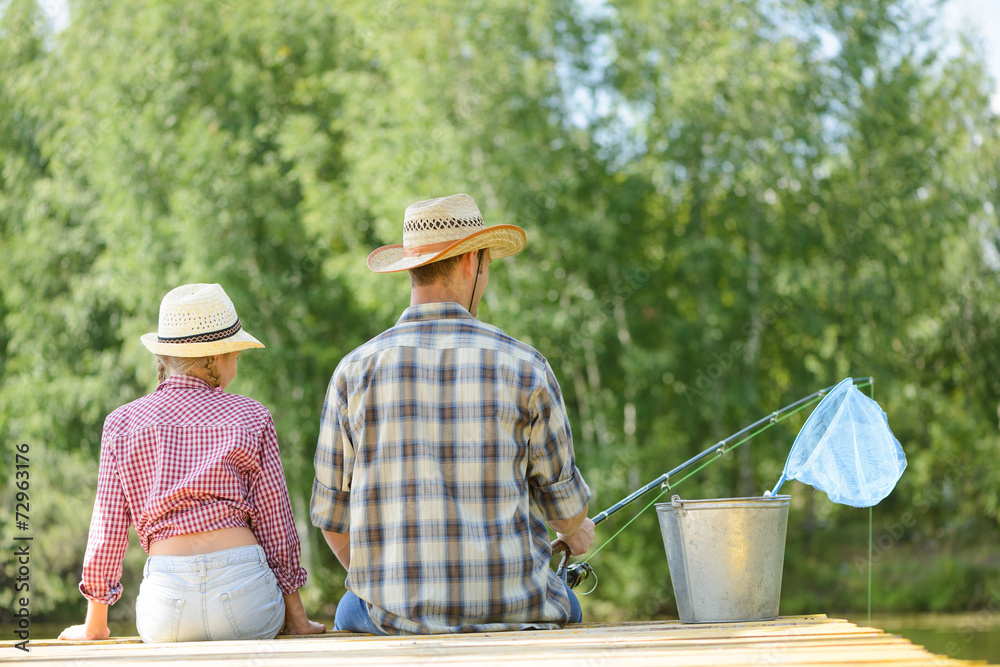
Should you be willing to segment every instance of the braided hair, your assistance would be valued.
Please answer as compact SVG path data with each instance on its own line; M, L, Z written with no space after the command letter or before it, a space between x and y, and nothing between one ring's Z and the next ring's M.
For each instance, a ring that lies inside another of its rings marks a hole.
M219 387L221 383L220 375L214 357L174 357L163 355L155 355L157 360L157 377L158 385L171 375L190 375L204 380L214 388Z

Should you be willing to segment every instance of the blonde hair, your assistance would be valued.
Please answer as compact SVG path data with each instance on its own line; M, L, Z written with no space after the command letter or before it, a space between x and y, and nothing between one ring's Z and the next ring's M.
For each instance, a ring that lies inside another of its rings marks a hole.
M162 383L169 375L189 375L205 380L214 388L221 386L220 374L213 356L205 357L175 357L163 355L155 355L157 360L157 373L158 383Z

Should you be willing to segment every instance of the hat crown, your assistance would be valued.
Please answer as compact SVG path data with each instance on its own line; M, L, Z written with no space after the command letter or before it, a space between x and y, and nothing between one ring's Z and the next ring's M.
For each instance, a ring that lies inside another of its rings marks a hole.
M455 194L447 196L419 201L407 207L404 214L403 243L386 245L375 249L368 255L368 268L377 273L388 273L407 270L465 253L489 248L492 260L519 253L525 246L525 235L522 229L514 225L497 225L486 227L479 209L472 197L466 194Z
M477 205L471 196L463 193L416 202L407 207L404 214L403 233L403 247L410 248L462 239L475 232L485 229L484 221Z
M239 321L234 305L219 284L189 284L173 289L164 296L160 306L158 325L158 336L161 340L183 338L224 332L238 326Z

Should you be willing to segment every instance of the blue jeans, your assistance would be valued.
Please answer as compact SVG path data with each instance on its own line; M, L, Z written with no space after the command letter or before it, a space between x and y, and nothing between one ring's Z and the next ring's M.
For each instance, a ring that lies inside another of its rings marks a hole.
M387 634L372 622L368 613L368 604L352 592L348 590L337 605L333 630L340 630L377 635Z
M564 585L568 594L570 603L570 615L568 623L582 623L583 619L582 607L577 597L571 588L567 585Z
M372 622L368 613L368 604L359 598L352 591L347 591L337 606L334 624L334 630L339 630L378 635L387 634ZM578 599L574 592L566 584L566 590L569 596L570 608L569 623L581 623L583 618L582 609Z
M145 643L212 640L271 639L279 632L284 622L285 609L282 593L259 544L194 556L151 556L146 561L143 579L136 602L136 624L139 635Z

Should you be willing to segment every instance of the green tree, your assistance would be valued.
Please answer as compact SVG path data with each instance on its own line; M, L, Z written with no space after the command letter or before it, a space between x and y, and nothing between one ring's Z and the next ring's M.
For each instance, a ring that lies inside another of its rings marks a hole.
M233 390L259 400L273 411L310 572L307 606L338 599L344 575L306 518L318 417L329 375L345 352L392 324L408 301L406 276L372 276L363 264L371 248L399 240L402 210L417 199L464 191L477 198L488 224L518 223L529 233L526 252L494 266L481 317L539 348L552 362L571 411L579 463L594 492L593 513L779 406L850 375L875 375L875 392L910 460L898 490L875 511L890 538L876 564L894 586L891 604L906 608L958 608L986 604L967 576L983 563L967 535L997 544L997 480L973 473L990 465L997 444L998 283L998 122L989 109L981 60L971 43L955 54L933 40L928 15L913 0L621 1L585 6L562 0L503 3L226 2L77 0L67 30L53 36L30 0L0 3L0 290L0 435L35 451L40 536L71 524L72 536L39 540L40 613L83 604L76 590L104 415L154 388L154 363L137 338L154 327L162 294L182 282L220 282L266 349L247 355ZM783 612L844 610L864 599L854 557L865 549L866 517L794 484ZM637 618L674 612L658 526L650 511L593 558L603 583L585 603L591 618ZM672 491L689 498L757 494L776 482L801 416L748 443ZM968 561L952 581L943 569L936 598L910 580L917 546L939 559L954 549ZM599 544L626 523L617 515L599 529ZM126 586L134 587L142 554L132 551Z

